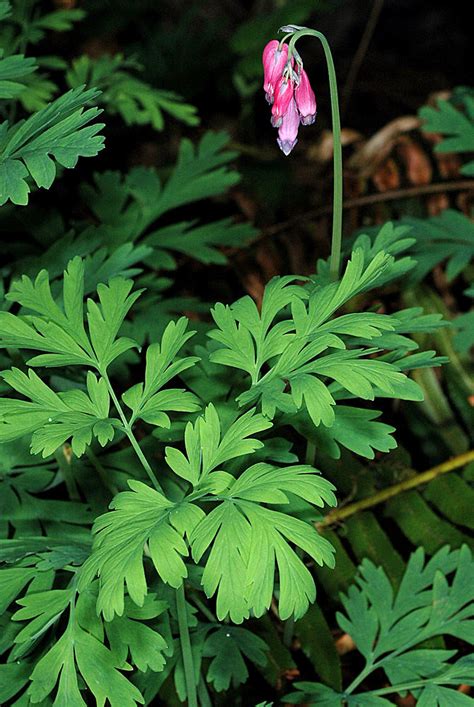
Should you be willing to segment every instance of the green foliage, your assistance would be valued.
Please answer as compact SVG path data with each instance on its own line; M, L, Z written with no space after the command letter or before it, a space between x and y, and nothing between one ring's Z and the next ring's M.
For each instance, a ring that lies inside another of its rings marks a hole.
M280 581L279 614L284 619L294 614L297 618L303 615L309 604L315 600L315 590L313 578L289 543L302 549L317 563L333 566L332 547L305 522L257 504L288 503L288 492L319 506L324 503L335 504L330 485L319 478L311 467L303 466L289 467L285 473L268 464L258 464L249 468L230 488L220 492L223 502L194 528L190 540L195 561L199 561L207 550L211 549L203 576L203 585L207 595L212 596L217 590L217 615L222 620L228 613L236 624L248 617L250 609L259 617L269 608L272 598L275 568L278 568Z
M339 284L319 284L318 280L306 287L291 284L295 277L274 278L266 287L260 313L250 297L245 297L229 307L218 303L212 311L214 320L218 327L208 335L222 345L210 354L211 361L245 371L250 379L250 386L236 398L240 404L259 403L264 414L273 419L277 411L291 415L305 406L315 426L332 427L335 420L334 406L339 399L356 397L372 401L376 396L393 397L409 400L419 400L423 397L416 384L401 372L402 359L391 362L385 357L374 358L373 354L383 349L400 349L405 341L396 336L391 340L387 333L410 329L406 321L400 322L396 315L390 316L370 312L344 314L332 319L334 313L356 295L368 289L384 277L385 269L393 269L393 257L380 250L365 267L366 254L361 246L354 250ZM436 328L437 321L431 320L425 325ZM437 365L436 358L428 365ZM354 341L358 347L350 348Z
M454 92L453 100L449 101L438 99L436 107L426 106L420 109L419 116L424 121L423 130L442 134L445 138L435 147L436 151L444 153L448 152L469 153L474 151L474 97L468 93L463 94L458 89L458 93ZM467 176L474 176L474 162L470 161L462 167L461 172ZM462 110L455 105L460 92L462 97Z
M8 234L0 311L1 378L0 425L0 703L130 706L191 700L194 683L202 704L225 703L251 699L248 692L237 693L253 666L276 693L301 654L287 641L290 628L323 682L308 684L320 704L380 705L392 690L413 689L421 704L450 704L458 694L451 687L472 680L472 659L453 661L454 651L417 643L443 633L472 641L472 563L468 550L442 551L427 563L415 553L396 595L392 589L403 573L404 561L373 512L359 513L334 532L318 526L326 507L336 505L335 487L347 498L364 498L408 471L394 454L394 427L379 420L380 412L366 405L375 398L420 401L424 377L407 378L408 370L429 368L447 360L417 346L445 323L415 305L394 313L395 289L379 311L375 290L402 278L423 276L444 260L449 281L464 272L472 255L470 225L454 211L427 222L391 223L357 237L341 278L333 282L327 262L320 261L314 277L276 277L267 284L261 306L247 296L228 306L216 304L210 325L209 307L172 272L188 257L202 264L226 265L229 254L256 234L252 226L231 219L221 196L239 180L227 133L204 132L198 142L180 139L176 163L153 170L141 166L84 177L79 199L71 179L53 197L68 195L63 205L32 206L22 216L14 205L28 202L30 188L50 188L58 167L74 167L80 156L94 156L103 146L96 104L128 124L163 130L166 116L189 126L199 123L193 106L141 78L141 64L120 54L75 57L75 40L64 58L46 55L58 40L49 33L71 31L84 10L60 8L46 13L36 0L12 4L0 0L0 93L8 120L0 128L1 229ZM409 541L434 554L446 540L456 547L470 541L472 493L467 478L452 475L386 503L385 513ZM282 2L262 19L251 17L233 39L233 49L242 58L233 79L244 97L254 92L263 36L276 24L303 21L315 7L305 2ZM393 687L357 694L356 683L342 691L341 666L332 640L332 611L338 591L352 583L356 562L365 557L357 583L348 590L339 624L352 635L367 662L366 675L381 666ZM466 144L465 112L440 108L441 121L461 152ZM418 408L384 403L384 412L401 423L417 417ZM467 348L469 315L459 323L458 346ZM190 332L183 311L199 312ZM201 31L204 43L214 37L212 27ZM157 33L154 43L161 62L162 42ZM64 84L73 90L51 101ZM174 56L176 36L166 37ZM30 57L32 45L38 45L38 60ZM374 461L363 467L355 454ZM116 37L123 17L112 28Z
M14 390L30 399L0 398L0 441L7 442L32 433L31 452L49 456L70 439L74 453L80 457L91 444L94 435L102 447L114 439L115 429L126 430L138 419L164 427L170 427L169 411L193 412L200 408L196 397L182 388L169 388L162 390L163 386L197 361L196 357L175 358L193 332L186 333L187 320L183 318L176 324L170 323L164 333L161 343L149 346L146 356L145 382L137 384L124 393L123 400L132 410L132 416L128 422L110 415L111 390L106 371L115 360L137 344L130 338L117 336L130 307L140 295L140 291L131 293L132 281L114 277L107 285L99 284L97 291L98 302L87 299L87 330L83 315L84 281L84 262L78 257L70 262L64 274L62 306L53 299L47 271L41 271L34 282L26 276L14 284L7 298L35 314L16 315L6 311L0 312L1 333L0 346L38 350L44 352L28 360L28 366L51 367L81 365L99 371L99 378L88 370L85 389L76 388L57 393L30 368L27 375L16 367L2 373L3 380Z
M38 44L43 41L49 32L65 32L73 30L75 23L85 18L85 12L78 8L62 8L42 14L36 0L28 0L28 2L11 7L7 2L0 17L4 22L0 30L1 43L8 55L0 60L0 98L11 100L17 98L26 112L38 111L45 108L58 90L57 84L61 82L55 72L67 69L68 65L63 59L55 56L43 56L38 59L26 58L18 50L24 51L25 46ZM73 60L65 76L67 85L73 89L88 87L100 90L94 97L94 102L100 95L100 101L110 114L119 114L127 125L138 125L151 124L156 130L164 130L164 113L188 125L196 125L200 123L194 107L188 104L175 92L160 90L137 78L134 73L142 69L141 65L133 59L125 59L120 53L112 56L106 55L94 59L84 54ZM38 67L44 69L46 73L37 72Z
M143 68L134 61L125 59L121 54L112 56L106 55L93 59L84 55L75 60L66 75L67 84L73 89L81 85L94 86L102 91L100 100L110 114L119 113L127 125L138 125L151 124L155 130L164 130L163 112L188 125L194 126L200 123L194 107L184 102L180 96L173 92L156 89L134 76L131 71Z
M449 283L458 277L472 262L474 255L474 229L471 221L463 213L447 208L438 215L427 218L403 217L400 221L387 224L381 229L374 227L367 229L353 240L353 248L360 247L364 249L367 261L382 249L395 256L405 253L403 257L397 258L376 284L380 286L394 279L404 277L411 286L421 281L438 265L445 264L445 271ZM326 274L327 265L323 262L318 264L320 273Z
M388 452L392 449L396 448L397 444L393 436L396 428L376 420L382 413L377 410L369 410L352 406L338 405L334 408L334 422L329 428L322 425L315 427L309 415L304 411L300 412L296 415L289 415L283 419L293 426L304 436L312 440L316 447L333 458L339 459L341 455L341 446L359 455L369 459L375 459L375 451Z
M245 682L248 677L248 671L244 660L244 656L257 665L265 665L267 659L265 654L268 649L267 644L257 636L244 628L229 626L223 626L216 631L210 634L206 639L203 646L203 657L212 659L209 666L206 678L218 692L229 689L230 685L234 688Z
M94 552L84 567L79 587L85 587L95 574L99 573L100 588L98 608L107 620L123 611L124 581L131 599L140 605L147 593L143 562L144 545L160 578L172 587L179 587L188 572L184 561L188 555L187 536L193 560L198 564L209 549L201 582L205 592L210 597L217 593L217 615L220 621L229 615L235 623L241 623L251 610L259 617L270 606L275 580L275 568L279 569L279 609L284 619L292 614L301 616L315 596L315 587L310 573L289 543L298 546L320 564L332 564L332 547L309 524L265 506L289 503L288 493L305 499L315 506L335 505L332 485L320 477L313 467L298 465L282 468L260 462L249 467L237 479L222 467L228 461L255 451L263 444L250 436L268 428L271 423L251 410L239 417L223 432L219 416L213 406L208 406L204 415L193 424L188 422L185 433L186 455L176 448L166 448L166 461L175 474L193 487L178 500L167 499L161 492L134 481L129 482L130 491L119 494L113 501L113 510L96 521ZM208 501L215 507L208 511Z
M115 420L109 417L110 398L104 378L97 379L90 371L87 377L87 392L80 390L67 391L59 395L48 386L30 369L28 376L18 369L13 369L3 373L3 379L16 391L31 398L31 402L16 399L2 398L0 407L1 411L0 442L7 442L32 432L31 453L42 453L43 457L47 457L56 451L66 440L71 439L72 449L77 456L81 456L95 435L103 447L113 439Z
M457 330L457 332L454 338L455 349L461 352L468 352L471 347L474 346L474 312L471 311L457 317L454 324ZM469 297L474 298L474 286L472 286L463 293Z
M24 79L32 74L37 69L35 59L26 57L20 54L4 57L0 53L0 99L8 99L17 98L25 88L25 84L20 79Z
M0 21L4 22L0 29L1 45L7 49L9 53L14 53L20 45L36 45L44 39L48 31L61 32L69 31L74 28L74 24L84 18L85 14L81 8L62 8L45 13L37 12L38 0L28 0L23 3L11 3L3 0L0 6Z
M124 178L117 172L109 172L95 175L95 186L83 185L83 193L94 214L103 226L100 231L105 241L135 241L159 218L171 210L183 205L222 193L240 179L238 173L228 167L229 163L237 154L226 149L230 137L224 133L207 132L195 148L189 140L182 140L177 161L167 181L163 185L155 170L142 167L132 169ZM192 224L179 224L177 238ZM155 242L159 244L159 231L153 234Z
M181 358L177 357L178 352L192 336L195 332L186 332L187 324L187 319L183 317L175 323L171 321L167 326L162 337L161 343L153 344L148 347L146 355L145 381L134 386L124 393L122 398L126 405L132 409L133 414L131 420L132 424L136 419L141 419L151 424L169 428L171 424L170 418L165 411L197 412L200 408L199 401L193 394L182 389L169 389L161 390L165 384L195 364L200 358L188 356Z
M291 704L307 703L338 707L344 699L348 705L392 704L381 695L412 691L418 696L418 704L445 704L456 704L455 693L442 686L456 686L461 682L474 685L473 656L460 657L454 664L448 662L458 651L433 648L417 648L418 644L438 636L451 636L473 643L473 608L474 564L470 550L466 546L452 552L446 546L425 564L424 552L421 548L412 554L396 594L383 569L366 560L360 566L356 582L342 598L345 614L338 613L337 618L341 629L349 634L364 658L365 664L360 674L346 690L340 693L320 683L296 683L297 691L284 699ZM391 687L353 694L361 682L377 669L383 669Z
M81 693L82 680L94 696L97 704L126 705L131 707L144 702L140 692L120 671L132 669L127 660L129 652L134 663L139 670L160 670L164 663L162 652L168 647L161 635L137 619L147 620L152 619L164 611L166 604L151 597L143 609L131 609L130 613L112 624L105 625L97 618L94 608L94 587L77 597L74 589L52 590L30 594L17 602L22 606L12 617L13 621L28 621L15 638L16 643L21 647L34 641L62 616L63 621L67 617L66 627L52 647L40 658L30 676L31 682L27 692L32 702L42 702L57 687L55 703L67 702L78 706L87 705ZM104 646L104 628L108 638L110 649Z
M421 281L438 264L446 262L446 276L449 281L453 281L474 259L474 227L470 219L459 212L449 209L436 216L426 219L406 218L402 221L410 227L410 233L416 240L410 250L416 261L416 266L409 275L410 281L415 282Z
M89 298L87 317L88 332L86 332L83 311L84 285L84 262L78 257L69 262L63 281L63 300L61 308L52 297L48 273L44 270L39 273L34 282L26 276L14 283L7 297L11 301L19 303L24 309L34 312L34 315L25 316L4 312L0 313L2 328L0 345L43 351L47 352L28 360L30 366L43 366L87 365L103 373L117 357L136 345L131 339L116 336L129 309L140 295L139 291L130 294L133 282L117 278L112 279L108 285L100 284L97 291L98 303Z
M30 186L26 180L30 175L37 187L50 188L56 176L56 168L55 161L65 168L72 168L77 164L78 158L95 156L104 146L104 138L98 134L103 127L102 123L91 122L101 113L97 108L84 108L87 103L94 100L98 94L94 89L86 91L81 87L68 92L24 121L11 127L6 120L0 126L0 206L11 200L14 204L27 205Z

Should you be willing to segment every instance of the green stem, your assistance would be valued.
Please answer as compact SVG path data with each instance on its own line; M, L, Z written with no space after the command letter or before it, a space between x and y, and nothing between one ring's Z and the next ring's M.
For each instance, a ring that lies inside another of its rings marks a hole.
M306 450L305 463L312 466L314 465L316 454L316 446L312 441L308 439L307 441Z
M204 676L202 674L198 687L198 694L200 702L202 707L212 707L212 702L206 685Z
M198 707L196 687L194 676L194 671L193 658L188 625L188 621L183 583L176 591L176 601L181 648L182 652L185 678L186 683L189 707ZM138 442L133 433L131 426L126 417L110 382L107 373L101 371L101 374L105 381L110 395L113 401L121 420L125 432L133 448L155 488L162 493L164 492L149 463L142 451Z
M283 637L283 643L286 647L291 648L294 632L294 626L295 622L294 615L292 615L286 620L284 624Z
M217 619L196 594L193 593L192 600L195 605L208 620L212 623L218 624Z
M353 681L344 692L344 693L348 695L352 694L356 687L361 683L362 683L365 678L374 670L374 665L372 664L367 665Z
M86 454L92 464L96 470L105 488L109 490L112 496L114 496L118 493L118 489L115 485L110 479L109 475L98 458L89 446L86 449Z
M64 444L55 454L56 459L60 470L64 479L70 500L80 500L80 494L73 474L71 460L66 457L65 448Z
M188 703L188 707L198 707L197 695L192 650L189 631L184 586L184 582L176 591L176 602L178 622L183 663Z
M289 42L289 57L291 57L295 43L301 37L310 35L319 39L323 48L328 70L332 117L333 139L333 157L334 175L333 198L333 219L330 261L330 275L333 280L338 279L341 259L343 187L342 160L341 133L337 81L332 54L328 43L324 35L317 31L306 28L302 28L294 33Z
M164 492L157 478L143 452L134 434L131 426L126 417L120 404L106 372L100 372L105 381L110 395L116 408L122 423L125 432L134 450L147 474L156 490L162 493Z

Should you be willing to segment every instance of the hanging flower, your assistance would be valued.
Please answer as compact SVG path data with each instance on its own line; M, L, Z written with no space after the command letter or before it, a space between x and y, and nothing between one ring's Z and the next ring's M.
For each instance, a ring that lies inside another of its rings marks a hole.
M280 127L284 115L288 109L290 103L294 96L294 83L291 77L286 77L283 75L276 84L274 92L274 100L272 108L272 115L271 122L274 127Z
M280 50L278 40L272 40L266 44L264 49L262 58L264 71L264 82L263 86L266 96L267 101L271 104L273 102L275 87L276 83L280 80L284 69L288 59L288 46L284 43Z
M300 120L300 116L297 107L295 99L292 98L284 115L283 115L281 124L279 128L277 142L280 148L286 156L288 156L296 144Z
M264 70L264 88L267 100L272 106L272 113L271 122L272 126L279 129L277 142L285 155L289 155L296 143L299 125L311 125L316 119L316 99L300 57L294 49L293 55L288 60L288 46L284 43L280 48L280 43L276 40L272 40L265 46L262 59ZM296 57L297 69L293 69Z
M310 84L309 79L304 69L302 67L298 75L298 84L295 89L295 98L298 110L301 117L301 125L311 125L316 120L317 107L315 95Z

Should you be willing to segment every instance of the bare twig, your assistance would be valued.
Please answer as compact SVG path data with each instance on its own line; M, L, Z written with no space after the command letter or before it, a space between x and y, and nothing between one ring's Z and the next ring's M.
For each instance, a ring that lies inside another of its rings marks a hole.
M323 520L315 525L319 530L344 520L360 511L365 510L388 500L401 493L415 488L431 481L441 474L448 473L461 467L474 460L474 449L473 449L438 465L424 472L416 474L410 478L386 488L371 496L334 510L327 514Z
M474 189L474 179L465 179L454 181L444 182L400 189L387 192L368 195L345 200L342 205L345 210L353 208L365 206L383 202L393 201L425 195L453 191L458 191ZM309 211L279 224L276 224L262 230L261 234L255 238L253 242L275 235L286 230L290 227L302 222L332 213L332 206L326 206L313 210Z

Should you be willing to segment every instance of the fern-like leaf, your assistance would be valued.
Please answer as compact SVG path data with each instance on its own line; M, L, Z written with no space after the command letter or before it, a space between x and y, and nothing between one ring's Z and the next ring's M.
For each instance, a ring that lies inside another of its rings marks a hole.
M24 205L28 203L30 188L26 179L31 176L37 186L49 189L56 176L56 162L67 168L72 168L77 164L78 158L95 156L104 146L104 137L98 134L105 125L94 122L101 111L96 108L84 108L87 104L94 101L98 95L97 90L80 87L68 92L22 122L10 127L6 121L0 125L0 206L11 200L14 204Z

